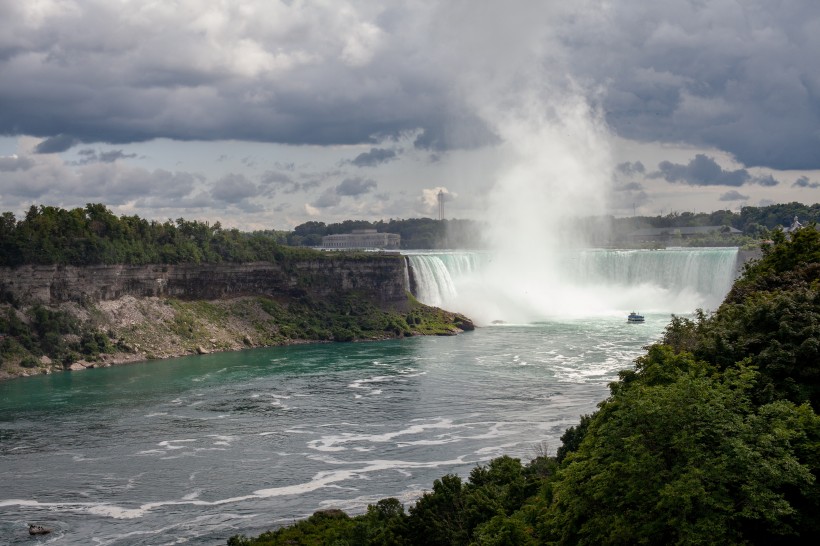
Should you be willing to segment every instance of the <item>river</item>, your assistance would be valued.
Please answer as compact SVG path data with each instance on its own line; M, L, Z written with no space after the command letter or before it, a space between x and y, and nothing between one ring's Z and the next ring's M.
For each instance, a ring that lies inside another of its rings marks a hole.
M671 315L659 304L648 312L644 324L627 324L625 315L608 311L585 317L555 318L520 324L491 325L454 337L419 337L381 342L302 345L198 356L12 380L0 384L0 544L31 544L27 523L51 527L54 533L35 539L39 543L108 545L221 544L234 533L256 534L332 506L357 514L378 499L393 496L408 504L445 473L467 476L473 467L505 453L528 461L545 449L553 453L564 430L604 399L619 370L630 367L645 345L659 339ZM706 278L722 278L711 269L701 267Z
M619 369L628 367L644 345L658 337L669 317L658 315L637 326L622 320L595 320L516 326L494 326L453 337L421 337L386 342L307 345L199 356L13 380L0 384L0 543L30 543L26 525L33 522L55 529L43 542L110 545L143 544L219 544L235 532L257 533L332 506L356 513L382 497L394 496L407 503L447 472L465 476L477 464L504 453L530 460L542 441L553 451L563 430L594 409Z

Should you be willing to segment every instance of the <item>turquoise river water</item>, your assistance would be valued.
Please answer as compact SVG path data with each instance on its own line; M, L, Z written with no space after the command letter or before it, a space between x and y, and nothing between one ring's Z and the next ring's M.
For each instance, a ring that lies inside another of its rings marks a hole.
M31 544L26 525L35 522L55 529L37 542L60 544L223 544L231 534L260 532L327 507L339 507L356 514L377 500L391 495L409 503L446 472L466 476L475 465L505 453L529 461L542 441L554 450L563 431L607 395L607 384L659 335L670 317L658 314L637 325L607 318L513 326L492 326L454 337L421 337L383 342L305 345L200 356L12 380L0 386L0 543Z
M382 342L304 345L200 356L12 380L0 384L0 545L37 543L103 545L220 544L235 533L256 534L332 506L357 514L378 499L393 496L408 504L445 473L467 476L474 466L504 453L530 461L542 445L554 452L564 431L607 396L609 383L663 333L672 312L691 312L697 307L713 308L726 293L736 272L737 249L678 249L665 251L591 251L562 257L566 274L515 276L528 268L498 268L487 254L466 252L416 253L407 257L417 294L423 301L468 313L486 327L454 337L420 337ZM54 533L32 540L26 531L29 523L51 527ZM625 317L635 304L647 316L644 324L628 324ZM495 318L518 324L492 325Z

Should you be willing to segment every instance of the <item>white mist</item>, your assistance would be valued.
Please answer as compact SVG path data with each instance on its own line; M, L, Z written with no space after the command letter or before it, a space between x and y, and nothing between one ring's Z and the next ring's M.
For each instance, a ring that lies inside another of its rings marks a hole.
M504 161L497 171L491 192L487 196L486 220L488 228L484 235L493 256L485 268L471 278L463 278L457 287L458 297L448 303L483 324L498 320L520 323L559 317L602 313L600 297L576 286L564 266L568 255L585 245L577 219L583 216L602 215L605 211L612 169L606 128L596 113L581 95L537 97L530 93L513 107L504 110L484 108L485 119L492 123L502 140Z

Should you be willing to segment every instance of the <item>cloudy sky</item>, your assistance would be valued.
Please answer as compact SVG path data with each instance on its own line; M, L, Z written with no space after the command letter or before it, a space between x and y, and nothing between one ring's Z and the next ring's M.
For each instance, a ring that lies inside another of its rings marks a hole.
M309 220L383 219L437 215L435 194L446 192L445 216L481 219L511 192L518 197L509 203L561 203L561 209L623 215L715 210L793 201L816 203L820 194L820 6L816 0L640 0L596 1L510 0L503 2L392 0L0 0L0 209L18 213L34 203L72 207L101 201L117 212L159 219L180 217L217 220L243 229L288 228Z

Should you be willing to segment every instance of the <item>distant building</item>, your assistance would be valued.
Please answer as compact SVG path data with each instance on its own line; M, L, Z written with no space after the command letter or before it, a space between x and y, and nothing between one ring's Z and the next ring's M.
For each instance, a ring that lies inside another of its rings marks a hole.
M373 229L365 229L361 230L353 230L352 233L329 235L322 237L322 247L330 249L392 249L396 250L400 248L400 235L391 233L380 233Z
M742 231L728 226L698 226L694 227L684 227L650 228L640 229L633 232L628 235L629 239L634 242L667 242L676 239L689 239L713 235L717 235L723 237L728 237L742 234Z
M800 223L797 216L795 216L793 220L792 224L784 229L785 232L788 233L795 231L803 227L803 224Z

